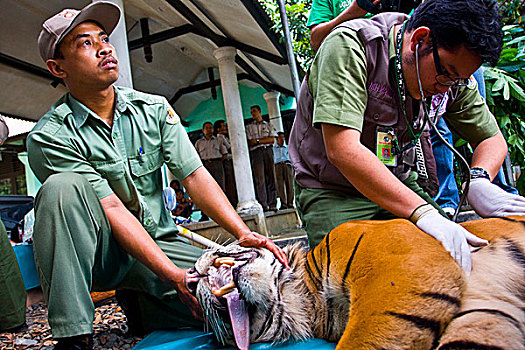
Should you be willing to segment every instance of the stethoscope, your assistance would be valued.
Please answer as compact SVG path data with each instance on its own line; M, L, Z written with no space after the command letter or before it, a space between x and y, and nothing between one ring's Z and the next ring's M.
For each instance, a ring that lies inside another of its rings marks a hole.
M418 54L419 42L415 48L416 74L417 72L418 85L421 97L423 109L424 113L425 123L428 122L440 140L444 143L446 147L450 149L454 154L461 161L460 163L464 166L467 172L466 180L462 183L464 183L463 192L460 199L459 203L455 211L452 221L456 222L461 207L464 203L469 189L470 183L470 167L468 163L462 155L451 145L445 140L438 130L437 127L430 117L427 105L425 101L420 78L419 63L418 65L419 59ZM443 102L447 99L443 98L440 103L436 110L436 115L441 109Z

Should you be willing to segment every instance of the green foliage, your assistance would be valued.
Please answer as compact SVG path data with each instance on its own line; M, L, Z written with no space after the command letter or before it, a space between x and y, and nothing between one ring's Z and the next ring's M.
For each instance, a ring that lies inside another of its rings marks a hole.
M297 60L304 72L306 71L310 64L314 56L314 52L311 47L310 42L310 30L306 25L310 8L312 4L312 0L285 0L286 9L292 40L293 47ZM284 44L284 37L278 3L276 0L259 0L259 1L269 15L274 25L273 25L272 29L281 36L281 40Z
M511 24L516 22L520 16L520 11L522 4L522 0L499 0L500 10L500 14L501 12L505 24Z
M487 99L487 103L490 109L498 121L501 130L509 146L511 162L515 165L520 166L523 172L525 165L525 93L524 89L525 85L525 31L522 25L515 24L504 26L504 46L497 67L486 69L484 73L486 83ZM525 187L525 178L521 176L518 182L518 187Z

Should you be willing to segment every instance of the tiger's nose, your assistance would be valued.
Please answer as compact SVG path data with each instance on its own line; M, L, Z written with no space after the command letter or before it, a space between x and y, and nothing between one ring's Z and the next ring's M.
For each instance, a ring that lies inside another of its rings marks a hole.
M196 295L196 290L198 283L204 276L199 273L195 268L196 267L191 267L193 268L188 269L185 275L184 280L185 285L187 289L192 295Z

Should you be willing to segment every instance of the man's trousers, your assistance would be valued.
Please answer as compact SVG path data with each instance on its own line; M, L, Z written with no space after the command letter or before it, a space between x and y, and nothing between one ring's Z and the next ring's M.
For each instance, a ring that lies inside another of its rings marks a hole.
M5 227L0 220L0 332L20 326L25 322L26 300L26 291L23 282L17 259L11 246Z
M293 185L293 172L291 164L288 162L282 162L275 164L275 166L278 195L281 201L281 206L284 206L288 208L292 208L294 200Z
M276 189L275 170L273 154L273 150L271 146L263 146L251 151L250 152L250 158L253 175L256 198L265 209L269 208L274 208L276 204L277 193Z
M35 205L34 250L42 287L48 306L48 318L54 338L59 338L91 333L94 314L94 306L89 292L121 289L133 294L135 308L133 315L140 319L130 320L136 324L140 323L146 332L157 329L201 324L192 317L188 308L180 302L175 290L169 285L163 282L150 270L125 252L113 238L110 225L100 202L92 186L83 176L72 173L63 173L50 176L43 185L37 195ZM190 268L201 254L201 250L188 244L186 240L174 235L154 241L179 268Z

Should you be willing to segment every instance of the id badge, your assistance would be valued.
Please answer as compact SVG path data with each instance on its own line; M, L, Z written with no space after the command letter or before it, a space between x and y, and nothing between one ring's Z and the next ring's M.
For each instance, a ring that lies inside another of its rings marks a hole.
M388 130L384 128L378 127L376 134L376 154L379 159L387 166L391 166L395 167L397 164L397 157L394 152L393 141L395 139L395 135L392 129Z

